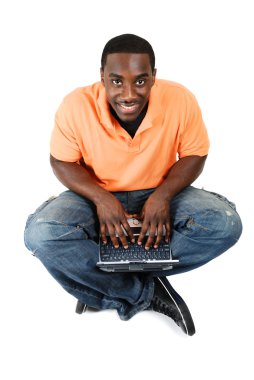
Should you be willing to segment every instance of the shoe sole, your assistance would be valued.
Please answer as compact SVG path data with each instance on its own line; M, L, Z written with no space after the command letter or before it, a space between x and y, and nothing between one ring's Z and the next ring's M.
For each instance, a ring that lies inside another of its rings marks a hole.
M181 326L184 331L187 335L191 336L195 334L195 328L194 323L189 310L186 304L182 298L180 296L174 289L169 282L166 277L156 277L156 278L164 288L167 293L171 299L174 303L182 318L182 321L183 325Z

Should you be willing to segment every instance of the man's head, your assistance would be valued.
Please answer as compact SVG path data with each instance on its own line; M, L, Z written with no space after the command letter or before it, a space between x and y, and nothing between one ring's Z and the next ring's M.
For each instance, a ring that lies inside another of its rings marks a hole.
M131 34L125 34L116 37L107 42L104 48L101 59L101 80L105 88L108 101L120 119L127 122L130 122L136 119L147 103L149 98L150 92L155 80L156 71L155 66L155 58L153 50L148 41L138 36Z

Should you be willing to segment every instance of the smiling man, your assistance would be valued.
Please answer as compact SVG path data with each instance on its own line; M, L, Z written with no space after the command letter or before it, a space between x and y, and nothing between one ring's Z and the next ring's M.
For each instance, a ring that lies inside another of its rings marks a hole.
M45 202L28 219L25 231L25 245L39 258L54 278L82 304L99 309L116 309L121 319L128 320L141 310L153 310L165 314L171 318L189 335L195 334L195 327L187 305L165 277L194 269L205 264L234 245L241 235L242 226L234 205L222 196L190 186L202 172L208 152L209 144L207 133L197 101L191 92L181 85L170 81L156 79L155 58L152 47L144 38L131 34L123 34L112 39L105 45L101 60L101 82L77 89L65 97L57 112L51 140L51 165L56 176L69 190ZM134 243L134 237L128 222L129 216L142 220L142 227L137 244L144 244L145 249L157 248L163 239L170 242L174 258L179 259L179 265L168 271L147 273L106 273L97 269L99 235L106 245L108 234L116 249L121 245L128 249L128 240Z

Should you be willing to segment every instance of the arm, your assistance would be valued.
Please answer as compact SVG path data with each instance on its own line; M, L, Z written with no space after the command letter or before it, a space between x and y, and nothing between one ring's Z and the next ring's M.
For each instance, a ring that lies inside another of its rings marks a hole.
M163 197L169 201L178 193L197 179L203 170L207 156L199 157L201 156L188 156L179 160L173 165L168 174L164 182L156 189L155 193Z
M125 247L128 247L128 243L121 227L122 224L132 241L134 238L127 220L128 217L132 217L124 209L122 205L113 194L99 186L93 179L84 167L74 162L66 162L58 160L51 155L50 156L50 162L54 173L62 184L71 190L88 199L94 203L96 207L98 216L100 223L100 230L103 242L107 241L106 235L107 229L113 243L116 247L119 246L115 231L116 231L120 239Z
M92 178L89 173L84 167L80 165L75 162L67 162L61 161L57 159L50 155L50 163L54 173L61 183L65 186L71 190L92 201L95 205L99 203L101 198L108 192L96 184L96 183Z
M146 244L146 248L149 248L153 242L157 228L157 237L154 246L157 247L162 238L163 228L164 224L166 228L166 234L165 239L169 242L170 232L170 203L173 197L182 190L196 180L201 173L203 169L207 156L199 157L201 156L188 156L179 160L173 165L164 181L150 196L147 200L143 208L140 216L143 221L141 231L138 242L141 244L148 229L149 229L149 237Z

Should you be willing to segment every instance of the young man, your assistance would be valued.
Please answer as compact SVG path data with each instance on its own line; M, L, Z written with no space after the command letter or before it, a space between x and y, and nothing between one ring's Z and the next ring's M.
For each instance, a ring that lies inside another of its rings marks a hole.
M169 315L188 335L193 335L195 331L193 320L186 304L165 277L194 269L208 262L234 245L240 237L242 228L240 219L233 204L220 195L189 186L202 172L208 152L209 142L199 107L193 95L185 87L172 82L156 79L155 59L152 47L146 40L130 33L113 38L104 47L101 62L101 82L75 90L65 98L57 112L51 142L51 165L56 176L69 190L47 201L28 218L25 233L25 245L40 259L50 273L64 288L81 302L97 309L116 309L121 319L127 320L140 311L149 309ZM121 244L127 248L128 244L123 228L133 242L133 235L127 220L130 216L142 219L142 227L138 242L148 250L152 245L156 248L161 243L163 227L166 231L165 241L170 241L174 257L180 261L178 266L166 272L143 273L106 273L97 268L99 234L106 245L108 233L116 249ZM149 236L144 240L147 231Z

